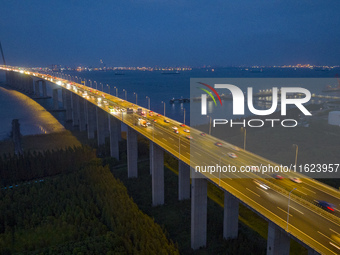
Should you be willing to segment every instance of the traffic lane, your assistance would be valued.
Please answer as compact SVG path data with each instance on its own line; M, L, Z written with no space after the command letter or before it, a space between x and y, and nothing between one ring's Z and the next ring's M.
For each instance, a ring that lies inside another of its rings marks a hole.
M332 251L336 254L337 249L331 245L323 238L319 237L319 233L323 233L330 238L332 233L330 229L332 226L335 231L340 231L340 226L317 214L309 209L291 200L290 203L290 211L289 226L288 230L294 234L299 235L294 229L297 228L301 230L317 243L321 238L323 240L321 245ZM288 198L272 190L264 190L253 184L251 180L247 179L238 179L237 182L234 178L233 180L227 180L227 182L240 191L243 195L248 197L257 203L268 208L271 208L271 212L275 214L283 220L286 221L287 217L288 202ZM290 229L293 225L293 229Z

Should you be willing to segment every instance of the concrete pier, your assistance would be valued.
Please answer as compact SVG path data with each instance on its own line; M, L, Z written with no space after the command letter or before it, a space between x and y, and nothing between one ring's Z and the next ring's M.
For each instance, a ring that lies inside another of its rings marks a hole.
M42 87L43 97L47 97L47 93L46 82L45 80L42 80Z
M72 120L72 104L71 93L73 93L65 89L63 89L64 93L63 94L64 98L65 96L64 101L65 99L64 104L65 102L64 106L66 111L65 118L66 121Z
M289 255L290 245L290 239L286 232L281 228L280 228L275 224L273 222L269 222L268 227L267 249L267 255Z
M72 97L72 118L73 126L78 126L79 124L78 108L79 102L79 96L77 94L73 93L71 93Z
M79 130L81 131L85 131L86 129L86 120L85 103L85 99L81 97L79 97L78 100L78 104L77 108L78 110L79 126Z
M127 126L127 154L128 174L128 178L131 178L139 176L138 175L137 161L138 157L138 151L137 136L137 132L133 129L131 127Z
M33 93L34 95L34 88L33 81L32 77L28 77L27 82L27 87L28 93L32 95Z
M35 93L34 93L36 97L40 97L40 94L39 81L35 81L34 90L35 88Z
M192 178L191 197L191 248L195 250L206 246L207 228L207 180L204 178Z
M119 120L111 115L112 114L108 114L109 120L110 141L110 156L116 158L118 161L119 159L119 139L120 133L118 133L118 128L121 124Z
M152 161L153 157L153 141L150 140L149 143L149 156L150 164L149 162L150 166L150 175L152 175L153 169L153 159Z
M54 110L58 110L59 109L58 96L58 89L53 89L53 95L52 93L53 99L53 108Z
M152 204L153 206L162 205L164 204L164 153L163 149L154 143L150 143L150 144L152 148L152 156L151 160L152 166Z
M88 135L88 139L92 139L95 138L95 131L97 130L96 119L96 108L98 108L91 103L87 101L86 103L87 107L87 116L88 122L87 127Z
M108 132L109 127L108 118L107 112L98 107L96 107L97 125L97 138L98 146L105 144L105 139L109 134L109 130Z
M239 206L239 202L237 198L236 198L231 194L225 190L224 195L224 211L223 232L223 237L226 239L230 239L237 238L238 234L238 226Z
M179 200L191 199L190 198L190 166L184 163L183 161L179 160L179 167L178 182L179 180L178 187L179 191L178 189Z

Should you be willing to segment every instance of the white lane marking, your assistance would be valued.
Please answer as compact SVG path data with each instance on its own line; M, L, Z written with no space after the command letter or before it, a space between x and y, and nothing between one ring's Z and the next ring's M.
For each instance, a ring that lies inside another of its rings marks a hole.
M339 233L330 228L329 227L330 230L338 235L340 235Z
M292 206L289 207L291 208L302 214L304 214L304 213Z
M168 138L174 141L174 139L173 138L169 136Z
M231 174L235 175L237 178L242 178L240 176L234 173Z
M202 156L200 153L196 152L194 152L200 156Z
M333 240L324 234L319 231L317 231L317 232L325 237L330 240L333 241Z
M317 193L313 191L312 190L307 188L303 186L300 187L304 189L305 189L315 194Z
M336 208L333 209L337 211L340 212L340 210Z
M247 188L246 189L254 194L259 197L262 197L260 195Z
M286 211L279 207L277 207L277 208L287 214L287 211ZM291 214L288 215L291 217L293 217L293 215Z
M307 196L307 194L298 189L297 190L297 191Z
M181 147L183 147L187 148L187 146L186 146L182 144L181 143Z
M159 133L163 135L163 132L162 132L158 130L157 129L158 133Z
M330 244L340 250L340 247L331 242L329 242Z
M262 191L263 192L264 192L269 195L269 193L258 187L255 187L258 189Z
M166 141L168 140L164 138L163 138L162 139Z

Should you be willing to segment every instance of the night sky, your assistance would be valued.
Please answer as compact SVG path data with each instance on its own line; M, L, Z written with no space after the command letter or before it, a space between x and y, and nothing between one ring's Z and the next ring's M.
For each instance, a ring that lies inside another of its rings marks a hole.
M8 65L23 66L43 66L58 64L73 66L99 66L101 58L107 66L199 66L208 65L219 66L242 65L276 65L306 63L317 65L340 65L340 2L324 0L315 1L305 0L223 0L211 1L195 0L191 1L181 0L107 0L88 1L60 0L56 1L36 0L1 1L0 10L0 38Z

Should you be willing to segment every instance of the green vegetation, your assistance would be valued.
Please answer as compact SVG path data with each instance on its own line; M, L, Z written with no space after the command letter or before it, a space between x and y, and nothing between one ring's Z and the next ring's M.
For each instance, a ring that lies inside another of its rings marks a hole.
M22 136L22 146L24 151L26 152L30 151L43 152L47 150L52 150L63 149L76 146L76 147L81 146L81 143L74 137L70 131L66 130L65 131L47 134L34 135ZM11 153L9 154L14 154L14 145L11 139L0 141L0 155L6 154Z
M2 159L2 164L7 166L6 171L10 172L10 166L17 165L16 172L23 172L27 165L23 162L37 163L33 169L38 173L43 173L45 169L50 169L52 163L62 167L61 174L38 181L20 182L18 186L1 188L0 197L0 254L178 254L178 250L167 238L160 226L154 223L152 219L139 210L137 206L128 195L126 189L122 183L113 177L108 167L103 167L100 160L93 157L95 152L87 147L70 149L66 151L48 152L41 154L27 154L19 158L13 156ZM81 160L87 165L78 165ZM78 158L86 155L88 159ZM19 175L21 181L24 181L23 176ZM59 158L59 162L52 158ZM30 174L26 180L31 179Z

